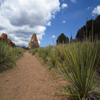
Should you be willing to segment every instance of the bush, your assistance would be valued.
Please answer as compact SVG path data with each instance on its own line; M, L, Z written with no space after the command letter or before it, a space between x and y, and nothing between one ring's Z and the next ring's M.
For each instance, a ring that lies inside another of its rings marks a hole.
M34 55L37 51L38 53L38 48L33 49L31 51L32 55Z
M15 65L17 59L21 56L22 56L22 55L24 51L22 48L14 47L13 47L8 43L5 41L0 40L0 72L2 72L11 68Z
M64 35L64 33L62 33L57 39L57 41L56 39L57 44L68 43L69 43L69 38Z
M48 57L50 52L51 52L51 48L53 47L49 46L45 48L44 49L45 53Z
M53 66L54 67L55 67L57 59L57 55L55 49L53 47L49 55L50 61Z
M43 48L39 48L38 53L39 57L40 57L44 60L46 60L46 56L47 56L45 52L45 49Z
M97 90L93 88L93 86L96 82L96 79L94 82L93 78L95 74L97 68L100 60L100 52L99 54L100 49L99 48L100 42L95 42L93 43L89 42L85 42L83 43L76 43L76 44L74 43L70 45L64 50L63 51L66 63L66 66L64 65L62 60L59 58L62 62L61 64L58 60L58 62L60 66L60 68L66 79L66 80L71 84L65 87L64 88L66 92L66 94L61 94L61 96L69 96L71 99L76 100L96 100L100 94ZM100 96L99 98L98 100L100 99ZM96 94L98 95L93 95Z

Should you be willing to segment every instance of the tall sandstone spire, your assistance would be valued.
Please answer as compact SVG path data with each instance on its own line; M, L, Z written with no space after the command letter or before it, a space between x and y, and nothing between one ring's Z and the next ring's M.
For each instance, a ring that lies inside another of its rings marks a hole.
M31 38L31 40L28 47L30 49L38 48L39 46L39 45L36 34L34 33Z

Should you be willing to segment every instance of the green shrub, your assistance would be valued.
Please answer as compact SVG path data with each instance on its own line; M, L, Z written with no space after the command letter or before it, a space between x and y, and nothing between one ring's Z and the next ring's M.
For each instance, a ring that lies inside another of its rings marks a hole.
M51 48L53 47L49 46L48 47L40 48L38 50L38 56L44 60L46 63L48 61L47 56L48 58L51 51Z
M46 60L46 56L45 49L43 48L39 48L38 53L39 57L40 57L44 60Z
M67 81L70 82L68 83L70 84L65 87L64 88L66 92L65 94L61 94L61 96L67 96L71 98L73 100L97 100L97 98L99 98L98 100L100 99L100 97L98 97L100 94L97 89L94 89L93 86L96 82L96 78L94 82L93 78L94 76L99 62L100 60L100 55L98 55L100 51L99 47L98 46L100 45L100 41L99 43L97 42L93 43L87 42L83 42L85 43L76 43L76 44L74 43L70 45L63 50L64 56L65 56L66 66L63 64L63 61L59 58L60 62L61 60L62 62L61 64L58 60L58 62L60 66L60 68Z
M44 53L42 53L40 57L44 60L46 60L46 54Z
M13 47L8 43L6 41L0 40L0 72L2 72L11 68L16 64L16 60L21 56L22 56L22 55L24 51L22 48L14 47Z
M57 59L57 55L55 49L53 47L49 55L50 61L53 66L54 67L55 67Z
M43 48L39 48L38 53L39 57L41 57L41 54L44 53L44 49Z
M59 46L55 48L55 49L57 53L57 58L59 58L64 61L65 60L63 50L63 48L64 50L63 45L59 45Z
M48 57L49 55L49 54L51 51L52 47L51 46L47 46L49 47L44 48L45 53Z
M19 47L16 47L12 48L12 55L14 55L14 58L19 59L22 55L23 57L23 53L25 52L25 49Z
M12 67L15 62L11 59L13 59L9 51L11 49L7 43L3 41L0 41L0 72L1 72L8 69ZM10 62L10 63L9 64L9 62Z
M32 55L34 55L37 51L38 53L38 48L33 49L31 51Z

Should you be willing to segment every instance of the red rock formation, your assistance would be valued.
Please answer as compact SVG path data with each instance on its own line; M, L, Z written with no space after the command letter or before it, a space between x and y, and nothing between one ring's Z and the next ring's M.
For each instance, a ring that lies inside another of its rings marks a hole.
M6 39L7 39L7 34L3 33L2 32L1 38Z
M7 39L8 43L13 42L9 39Z
M7 39L8 43L11 43L15 45L15 43L14 43L9 39L7 38L7 34L6 33L2 33L2 35L0 37L3 39Z
M34 33L31 38L31 40L28 47L30 49L38 48L39 46L39 45L36 34Z

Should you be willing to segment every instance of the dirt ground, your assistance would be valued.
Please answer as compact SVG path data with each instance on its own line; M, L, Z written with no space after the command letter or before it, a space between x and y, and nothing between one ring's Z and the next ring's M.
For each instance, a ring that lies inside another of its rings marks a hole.
M61 100L57 97L55 97L53 96L57 90L56 91L56 86L60 84L58 83L62 83L62 79L59 79L59 82L55 80L51 80L51 79L48 73L37 58L36 55L33 56L27 52L25 52L23 56L17 61L16 65L17 66L12 69L2 73L0 73L0 100Z

